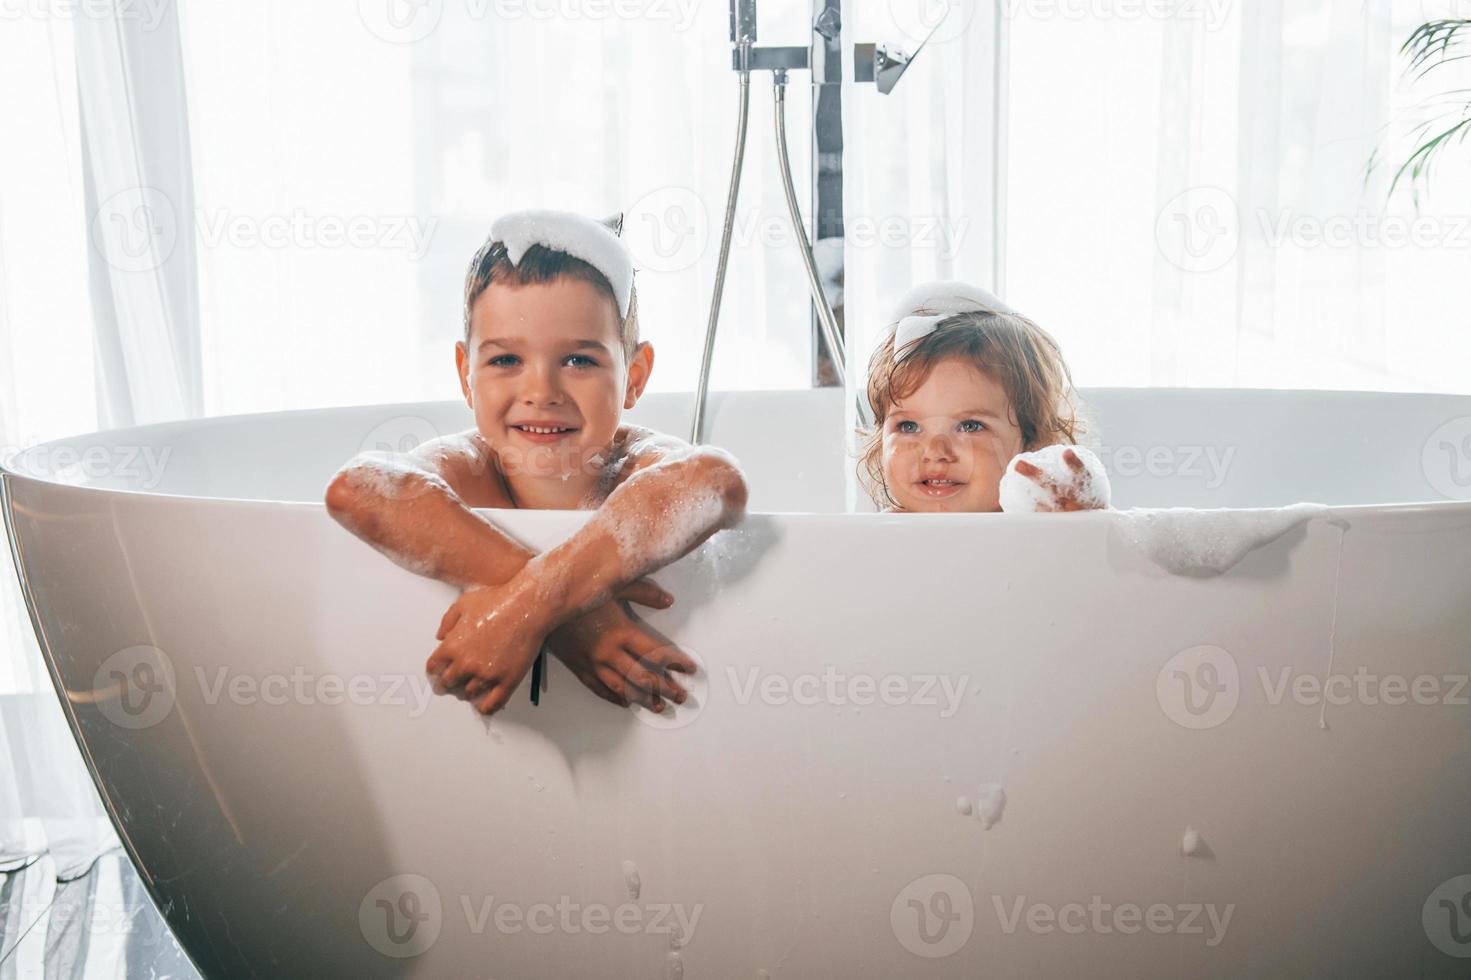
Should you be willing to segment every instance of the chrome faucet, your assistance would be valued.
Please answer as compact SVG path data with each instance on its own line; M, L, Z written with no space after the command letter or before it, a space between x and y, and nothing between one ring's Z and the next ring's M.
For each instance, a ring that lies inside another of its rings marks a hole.
M808 46L758 46L757 0L730 0L730 36L733 68L740 78L737 132L720 247L703 350L690 439L696 445L703 441L712 360L742 175L749 110L749 88L751 71L772 71L777 156L788 211L801 254L815 316L814 381L819 386L846 386L846 356L842 327L824 289L806 227L799 209L788 159L785 119L785 94L789 71L813 71L812 180L816 238L819 242L843 237L841 90L841 0L813 0L812 38ZM926 42L912 54L885 45L859 44L854 47L855 82L875 82L880 94L889 94ZM842 277L842 252L837 250L833 265L824 271L829 282L840 282Z

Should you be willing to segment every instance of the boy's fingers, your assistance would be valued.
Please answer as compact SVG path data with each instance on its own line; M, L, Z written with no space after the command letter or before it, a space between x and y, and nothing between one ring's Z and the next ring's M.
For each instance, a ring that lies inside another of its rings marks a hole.
M599 676L614 692L620 694L629 704L639 704L651 710L658 710L659 699L657 694L646 687L635 683L629 676L630 670L637 664L633 657L625 655L622 659L618 660L614 666L599 667Z
M674 600L673 596L649 579L645 578L634 581L619 591L617 598L651 608L667 608L673 604Z
M620 707L628 707L627 700L618 695L598 678L595 673L578 673L577 677L581 683L597 696Z
M696 673L697 665L688 655L672 644L661 644L640 632L631 637L626 646L643 664L653 668L659 674L660 682L666 695L680 705L688 699L688 692L675 675L681 673L689 675Z
M480 698L475 704L476 709L482 714L489 715L503 707L513 692L509 690L507 685L496 685L487 693Z
M472 699L476 697L486 689L491 682L482 677L472 677L464 686L460 696L468 699Z
M627 661L620 665L630 682L658 697L668 698L678 704L687 700L688 692L673 676L657 663L639 654L637 650L629 646Z
M1080 474L1084 472L1085 468L1084 464L1080 458L1073 449L1069 448L1064 451L1063 457L1069 468L1075 472Z
M453 660L442 643L433 652L426 662L425 671L431 675L438 675Z
M440 674L441 683L447 688L452 690L460 686L468 676L468 671L458 663L453 663Z
M678 647L672 644L656 644L654 648L646 652L640 652L640 656L666 671L677 672L692 675L698 672L698 664L686 653Z
M457 602L449 608L442 618L436 634L436 639L442 640L459 620L462 614Z
M595 672L597 678L602 684L607 689L626 706L635 701L643 703L640 699L641 692L630 687L625 678L612 667L605 665L600 665Z

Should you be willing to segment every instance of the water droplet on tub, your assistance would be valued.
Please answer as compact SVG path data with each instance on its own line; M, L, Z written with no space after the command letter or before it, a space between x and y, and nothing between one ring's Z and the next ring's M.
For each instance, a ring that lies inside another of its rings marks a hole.
M757 980L770 980L771 976L768 970L763 968L757 970Z
M679 953L675 952L668 953L668 977L672 980L682 980L684 973L684 966L682 958Z
M967 797L961 796L956 799L955 806L958 813L965 816L970 816L972 813L972 805L970 801Z
M630 898L636 900L641 896L641 878L635 863L626 859L622 864L622 869L626 889Z

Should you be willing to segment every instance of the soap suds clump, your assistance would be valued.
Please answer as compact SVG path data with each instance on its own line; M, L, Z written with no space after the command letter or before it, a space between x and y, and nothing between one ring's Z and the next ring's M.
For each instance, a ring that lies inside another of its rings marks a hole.
M1182 838L1182 854L1185 856L1195 856L1200 852L1201 846L1201 841L1199 833L1192 827L1187 827Z
M975 806L975 814L987 831L1002 819L1007 800L1006 794L1003 787L998 784L985 784L979 789Z
M1111 503L1111 485L1101 460L1090 450L1082 446L1052 445L1033 452L1019 454L1010 461L1000 483L1000 504L1003 511L1009 513L1052 512L1060 509L1059 493L1066 493L1086 509L1106 509ZM1042 471L1042 478L1034 479L1017 471L1018 461L1028 462ZM1063 457L1067 450L1072 450L1084 466L1081 473L1075 471Z
M1329 507L1313 503L1300 503L1288 507L1244 510L1142 509L1117 512L1116 526L1129 545L1172 574L1205 577L1220 575L1231 569L1252 551L1279 538L1299 525L1315 517L1330 517Z

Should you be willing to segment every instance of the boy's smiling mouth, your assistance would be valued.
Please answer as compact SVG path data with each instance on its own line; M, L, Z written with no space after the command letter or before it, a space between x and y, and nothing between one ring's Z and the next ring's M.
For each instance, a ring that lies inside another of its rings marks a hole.
M542 444L556 441L574 434L579 431L578 427L563 425L558 423L546 421L514 423L508 427L530 441Z

